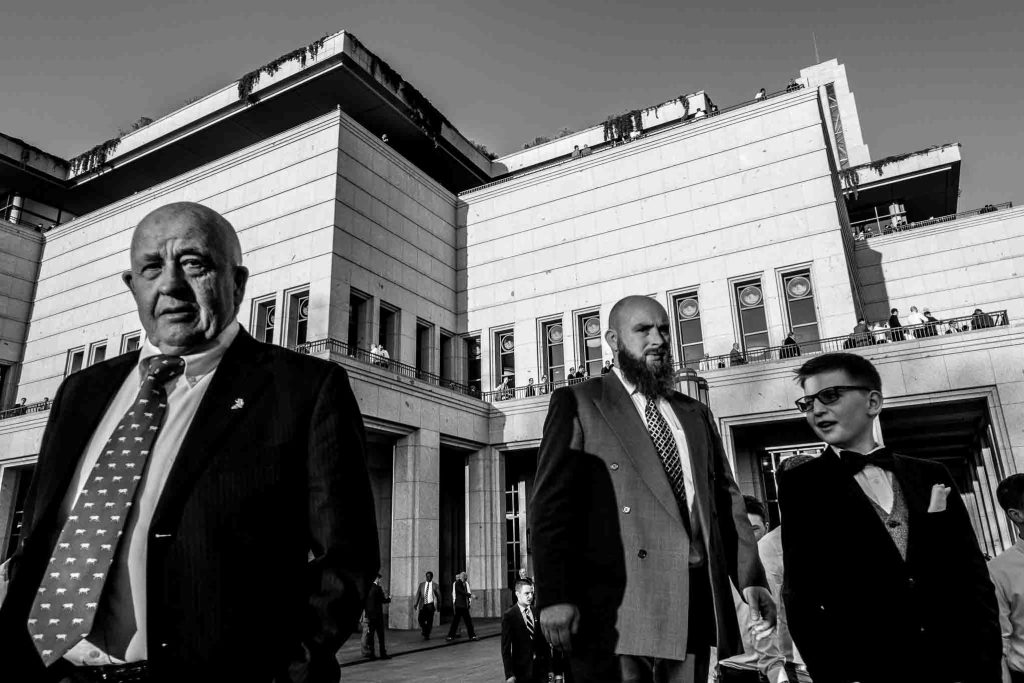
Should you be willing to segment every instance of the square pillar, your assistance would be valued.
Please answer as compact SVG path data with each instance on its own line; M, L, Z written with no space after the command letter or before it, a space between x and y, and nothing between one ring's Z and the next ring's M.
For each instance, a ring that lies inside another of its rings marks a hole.
M507 589L505 578L504 497L504 461L499 451L491 447L486 447L469 456L467 496L467 570L474 597L472 613L474 617L500 617L502 613L502 592Z
M440 435L438 431L420 429L398 440L394 448L391 549L389 586L392 599L389 608L389 628L412 629L417 627L416 616L413 607L417 585L427 570L434 571L436 577L439 554L439 525Z

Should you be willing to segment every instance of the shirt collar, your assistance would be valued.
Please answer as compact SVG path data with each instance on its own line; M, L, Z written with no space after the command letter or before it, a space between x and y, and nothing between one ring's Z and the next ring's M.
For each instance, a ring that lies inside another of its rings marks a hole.
M203 377L215 370L227 349L233 342L240 328L239 324L236 319L224 329L214 340L211 346L197 353L182 356L185 363L184 376L190 387L194 386ZM138 367L141 382L148 370L148 359L162 352L147 339L140 353Z
M530 609L530 605L522 605L517 602L517 604L519 607L521 612L525 614L526 610Z
M840 449L832 445L828 446L838 458L842 450L844 451L857 452L850 449ZM878 445L866 453L860 455L868 455L884 448L884 445Z

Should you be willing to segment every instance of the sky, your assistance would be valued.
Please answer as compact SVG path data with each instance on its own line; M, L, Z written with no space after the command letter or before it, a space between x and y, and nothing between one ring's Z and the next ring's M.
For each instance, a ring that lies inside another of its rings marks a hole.
M751 8L734 0L655 2L500 0L274 0L179 0L167 3L141 3L136 0L35 0L4 8L0 30L0 130L66 159L116 135L144 115L154 119L236 80L240 75L329 33L347 29L425 95L466 136L503 155L538 136L600 123L609 116L703 89L721 107L747 100L761 87L774 92L816 60L814 41L822 61L836 57L846 66L866 141L875 159L951 142L962 143L961 209L1024 199L1018 166L1024 147L1024 40L1024 3L994 0L917 2L868 0L833 6L802 0L778 0Z

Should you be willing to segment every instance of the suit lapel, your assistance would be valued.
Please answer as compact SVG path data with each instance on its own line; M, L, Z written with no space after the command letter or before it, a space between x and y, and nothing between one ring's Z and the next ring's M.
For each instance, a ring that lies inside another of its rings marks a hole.
M225 353L186 433L156 507L152 524L156 529L164 517L175 517L189 494L193 483L203 469L207 466L217 447L227 436L233 433L238 422L256 407L259 394L272 376L259 360L266 352L243 330L239 330L237 337Z
M71 480L87 445L108 407L129 373L136 369L139 355L137 351L111 360L108 369L101 373L92 372L87 382L61 398L61 410L75 418L62 420L59 429L54 429L53 443L46 449L54 454L43 454L42 460L55 469L40 482L46 482L47 488L39 493L41 518L57 512L71 484Z
M682 520L676 499L648 431L625 387L614 373L608 373L602 377L602 396L597 407L615 434L623 450L644 482L655 497L668 511L673 518L682 524Z
M703 420L695 404L683 401L679 395L674 395L670 403L682 427L687 445L694 492L693 509L697 511L702 528L708 529L711 498L708 471L709 464L706 455L711 452L707 439L707 432L704 427Z

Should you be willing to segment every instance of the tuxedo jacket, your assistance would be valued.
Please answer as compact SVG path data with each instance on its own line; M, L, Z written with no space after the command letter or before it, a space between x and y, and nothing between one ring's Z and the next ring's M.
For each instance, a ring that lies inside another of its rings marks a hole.
M540 449L530 513L535 572L544 606L562 603L575 604L580 612L579 649L684 660L688 635L689 539L676 499L650 435L630 396L614 372L552 393ZM694 496L691 518L700 523L708 556L707 568L716 617L720 656L727 657L742 651L730 583L732 579L740 589L766 584L742 498L734 480L710 411L702 404L676 392L669 401L684 430L692 465Z
M413 609L418 610L426 605L426 597L424 589L426 582L421 582L418 586ZM435 609L439 609L440 601L440 594L437 582L430 582L430 590L433 595L433 602L432 604Z
M535 623L534 634L532 638L527 628L524 615L517 604L513 604L502 616L501 645L502 660L506 679L515 675L518 683L530 683L534 681L540 681L547 672L550 655L550 648L543 635L539 624L537 611L531 608Z
M387 597L383 590L379 585L371 583L369 587L365 608L366 617L368 621L383 621L384 616L383 605L391 602L391 598Z
M897 681L1000 681L1001 644L996 597L965 506L947 470L938 463L896 455L893 474L902 489L908 510L908 543L905 561L866 494L830 448L818 458L784 473L778 478L785 574L783 592L790 631L815 683ZM951 486L944 511L928 512L933 485Z
M224 355L182 443L151 521L146 580L148 659L158 681L181 681L197 673L226 680L338 680L334 653L357 626L367 589L380 565L374 508L365 461L362 419L344 369L332 363L257 342L242 329ZM138 352L133 352L69 375L54 398L25 509L23 540L13 558L7 597L0 611L1 672L24 671L25 680L42 680L42 666L25 625L34 597L62 525L61 505L86 444L127 374L137 372Z

